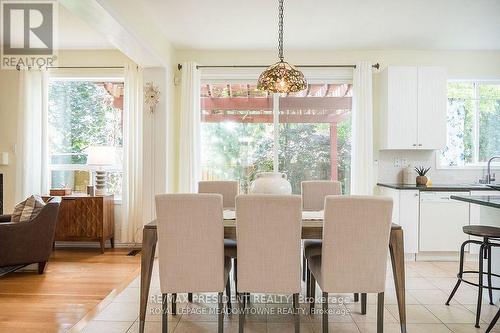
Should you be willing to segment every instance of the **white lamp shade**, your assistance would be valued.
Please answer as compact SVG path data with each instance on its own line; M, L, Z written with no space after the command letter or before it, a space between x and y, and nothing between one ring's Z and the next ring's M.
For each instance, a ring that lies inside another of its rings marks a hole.
M87 149L87 165L100 166L112 166L117 164L116 151L115 147L111 146L92 146Z

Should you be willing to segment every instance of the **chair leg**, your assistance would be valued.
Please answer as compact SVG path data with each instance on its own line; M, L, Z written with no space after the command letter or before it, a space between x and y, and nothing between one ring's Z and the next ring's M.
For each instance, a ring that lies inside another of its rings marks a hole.
M450 302L458 289L461 283L461 280L458 280L448 299L445 304L445 305L449 306Z
M310 283L311 275L312 275L308 267L306 265L306 276L305 280L306 286L306 297L311 297L310 287Z
M305 255L303 255L302 266L302 281L306 282L306 273L307 261Z
M237 258L234 258L233 261L233 277L235 285L235 292L237 289Z
M240 296L242 299L242 303L243 309L246 309L246 293L241 293Z
M361 293L361 313L362 315L366 315L367 313L367 294L365 293Z
M324 333L328 333L328 293L324 292L322 294L323 309L322 320L322 332Z
M176 293L172 293L171 305L172 311L172 315L177 315L176 306L176 301L177 295Z
M359 302L359 293L354 293L354 302Z
M223 292L219 292L218 295L218 333L223 333L223 327L224 311L223 296Z
M382 293L378 293L377 308L377 333L383 333L384 327L384 292L380 292Z
M484 254L485 244L484 244L480 246L479 261L479 280L478 285L479 283L478 298L476 317L476 321L475 326L476 328L480 328L479 322L480 322L481 309L482 305L482 297L483 287L482 289L483 281L483 258Z
M228 278L226 282L226 291L227 303L227 307L229 311L230 313L232 309L231 298L231 292L230 279L228 275Z
M487 252L487 273L488 285L488 289L489 295L490 305L494 305L493 298L492 279L492 274L491 276L492 267L491 269L492 264L491 260L492 254L491 250L492 250L491 246L489 246L486 248Z
M489 326L485 332L485 333L489 333L495 326L497 322L500 318L500 308L499 310L493 319Z
M38 274L43 274L46 266L46 261L42 262L39 262L38 265Z
M168 294L164 293L163 295L162 293L162 333L168 333Z
M188 293L188 302L192 303L193 301L193 293Z
M469 242L467 241L461 244L460 257L459 272L457 276L458 278L457 282L448 299L445 304L445 305L449 306L450 301L451 301L459 287L461 283L460 277L461 279L463 275L464 257L465 247Z
M300 294L297 293L293 294L294 312L295 329L295 333L300 333L300 324L299 305L299 295Z
M308 280L310 284L310 301L309 305L310 305L309 309L309 313L312 314L315 307L315 290L316 282L315 278L313 274L309 274L309 276Z
M239 293L237 297L239 308L238 314L239 328L239 333L243 333L244 329L245 313L245 304L244 306L245 293Z

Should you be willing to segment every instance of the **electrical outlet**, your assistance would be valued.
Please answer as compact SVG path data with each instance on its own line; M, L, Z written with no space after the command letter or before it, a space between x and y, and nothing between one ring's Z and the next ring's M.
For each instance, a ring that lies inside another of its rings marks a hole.
M405 168L409 166L409 162L407 158L401 158L400 163L401 167Z
M395 157L394 160L394 167L400 168L401 166L401 159L399 157Z

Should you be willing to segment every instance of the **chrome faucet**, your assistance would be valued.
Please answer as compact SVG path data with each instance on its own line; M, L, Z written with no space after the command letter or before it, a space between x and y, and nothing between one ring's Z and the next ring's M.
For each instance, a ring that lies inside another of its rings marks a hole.
M495 181L495 174L492 175L491 172L491 162L495 159L500 159L500 156L493 156L488 160L487 167L487 173L484 180L483 181L484 184L490 184Z

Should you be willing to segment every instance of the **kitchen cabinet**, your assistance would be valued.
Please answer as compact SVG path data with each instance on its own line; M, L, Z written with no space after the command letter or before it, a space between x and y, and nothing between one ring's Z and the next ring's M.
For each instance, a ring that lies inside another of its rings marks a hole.
M387 196L393 198L393 203L392 222L396 224L401 225L404 231L404 243L405 253L413 254L418 253L418 243L419 221L419 190L406 190L402 191L388 188L380 188L381 195Z
M381 149L425 149L430 150L443 148L446 144L446 120L447 98L446 92L447 78L445 69L441 67L415 66L389 66L381 73L380 92L380 113Z
M432 252L455 252L460 250L460 247L464 241L469 239L467 234L463 233L462 227L469 224L469 204L462 202L450 199L450 195L468 195L470 192L422 192L420 195L420 231L419 252L431 251Z

